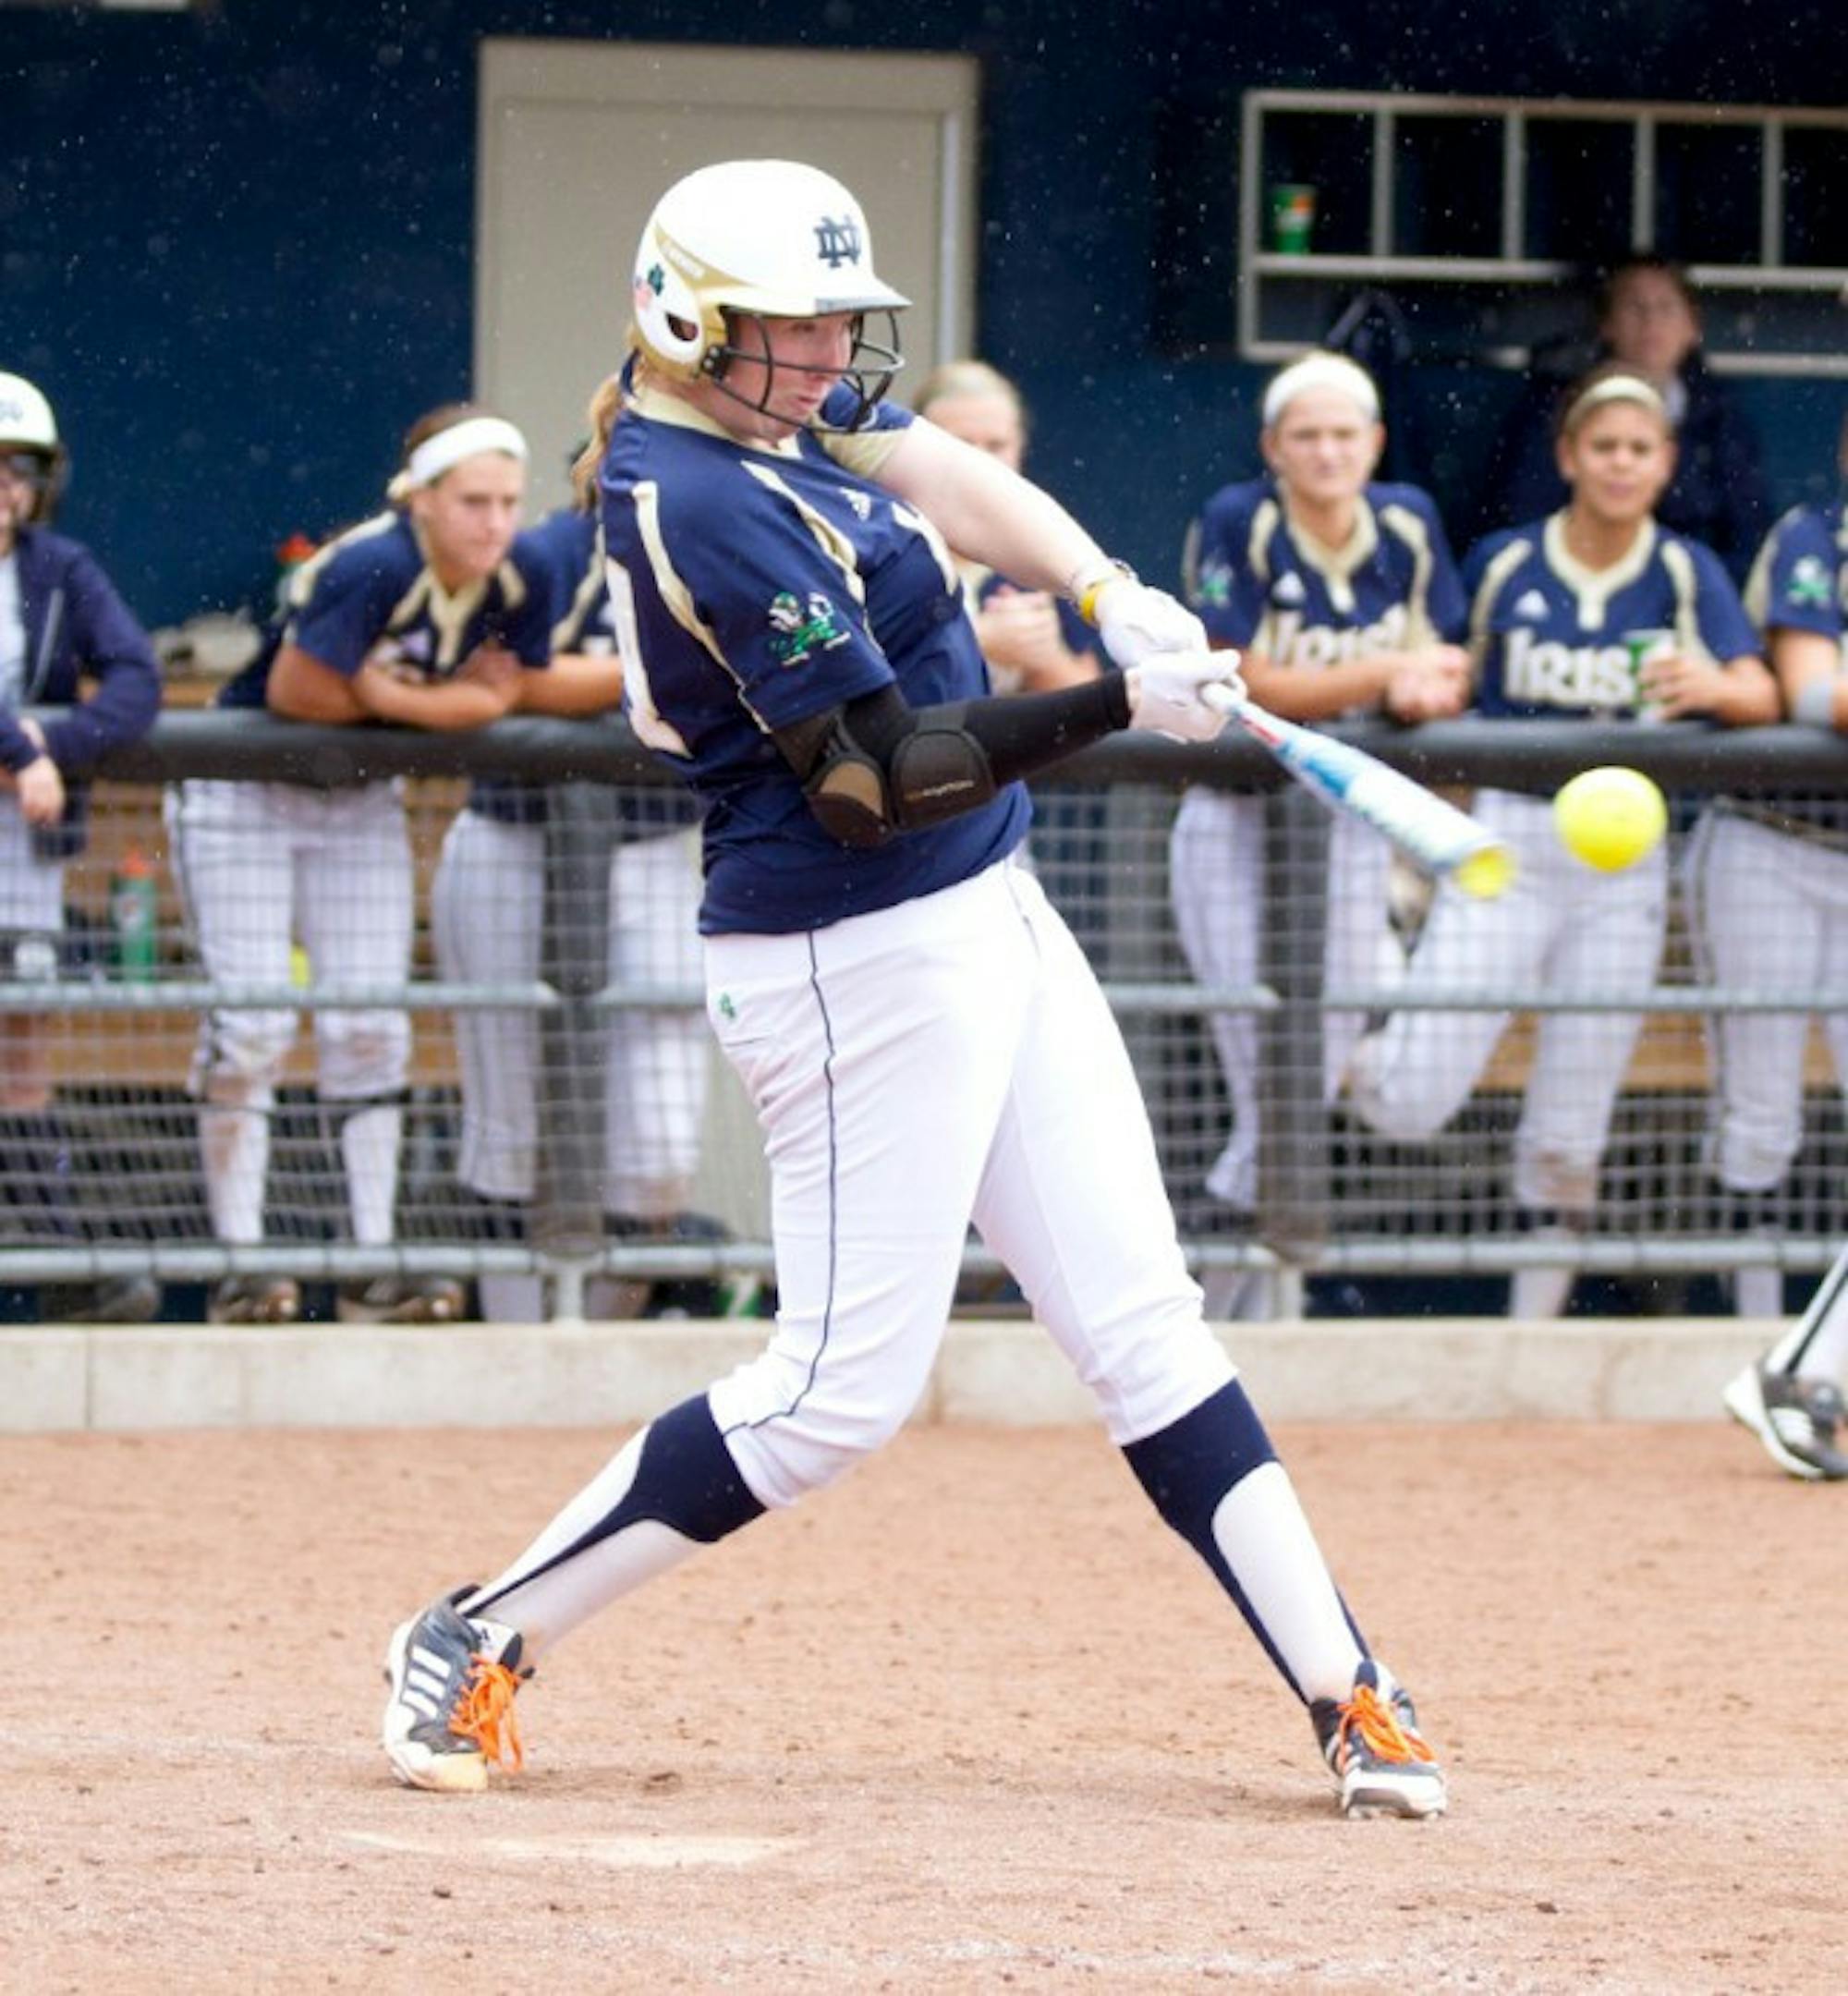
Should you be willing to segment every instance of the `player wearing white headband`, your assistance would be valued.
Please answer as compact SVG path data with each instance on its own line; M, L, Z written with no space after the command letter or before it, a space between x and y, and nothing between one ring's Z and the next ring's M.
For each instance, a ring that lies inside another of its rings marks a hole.
M1674 444L1666 408L1652 384L1614 363L1595 371L1566 392L1557 420L1557 462L1571 496L1562 511L1486 538L1465 562L1478 711L1500 718L1638 720L1644 712L1746 725L1778 718L1777 692L1737 592L1712 551L1659 526L1652 510L1673 469ZM1408 970L1408 992L1538 990L1561 995L1647 990L1656 977L1665 930L1669 857L1662 846L1622 872L1599 873L1567 851L1555 834L1550 796L1478 790L1474 814L1503 838L1517 861L1512 888L1491 902L1441 885ZM1560 1260L1518 1271L1511 1288L1511 1314L1543 1319L1562 1313L1573 1284L1572 1244L1592 1225L1610 1119L1643 1021L1641 1012L1545 1012L1514 1141L1513 1190L1518 1224L1563 1248ZM1432 1138L1465 1102L1508 1022L1503 1012L1406 1009L1365 1041L1353 1064L1354 1101L1368 1123L1401 1140ZM1662 650L1636 673L1625 632L1667 632Z
M1459 646L1465 614L1460 584L1433 501L1418 487L1373 481L1385 438L1373 379L1345 356L1316 352L1280 371L1263 395L1260 446L1268 472L1214 493L1190 531L1184 563L1188 596L1216 644L1239 648L1253 697L1274 712L1300 722L1380 712L1408 723L1457 712L1467 697L1467 655ZM1178 932L1195 975L1208 985L1248 988L1258 983L1264 897L1263 799L1198 785L1185 792L1173 829L1170 872ZM1389 846L1367 826L1340 815L1331 823L1324 985L1359 990L1376 982L1392 943L1388 923ZM1260 1123L1258 1016L1228 1011L1210 1019L1234 1115L1230 1138L1207 1175L1207 1187L1230 1227L1245 1225L1255 1205ZM1322 1017L1325 1092L1337 1089L1362 1016L1343 1012ZM1240 1287L1235 1276L1209 1299L1230 1314Z
M1427 1816L1444 1806L1443 1782L1401 1692L1357 1636L1257 1414L1203 1317L1179 1249L1145 1112L1123 1043L1083 954L1016 856L1030 813L1021 777L1125 725L1208 741L1224 722L1204 691L1238 676L1181 605L1120 573L1062 506L988 455L877 398L877 361L861 337L863 313L901 302L877 275L867 221L846 188L795 162L734 162L690 176L657 204L635 262L633 355L599 410L594 471L635 728L704 804L707 1016L756 1103L772 1168L779 1315L768 1349L647 1426L494 1581L458 1588L404 1623L390 1641L384 1745L398 1778L427 1789L480 1789L507 1733L511 1698L534 1660L598 1611L692 1552L837 1479L906 1421L936 1359L971 1222L1015 1274L1161 1515L1197 1550L1303 1700L1348 1808ZM1063 691L991 696L950 546L1036 589L1066 590L1093 615L1118 669Z
M220 692L217 705L338 725L382 720L433 729L472 728L494 721L521 699L523 672L548 663L547 599L512 557L526 480L527 445L513 424L465 404L432 410L409 431L388 510L336 536L291 575L285 602L257 659ZM298 942L318 983L395 984L409 976L414 916L412 856L397 785L384 781L322 787L310 782L187 781L167 800L176 861L206 971L217 982L286 986ZM214 1236L234 1248L261 1241L276 1079L297 1028L293 1012L224 1008L204 1019L193 1068L206 1190ZM353 1239L365 1247L392 1242L411 1036L407 1015L392 1007L315 1012L318 1089L329 1140L344 1168ZM342 1316L411 1321L458 1316L463 1287L450 1278L383 1278L342 1285ZM278 1276L232 1275L220 1284L212 1307L217 1321L286 1321L299 1312L298 1284Z

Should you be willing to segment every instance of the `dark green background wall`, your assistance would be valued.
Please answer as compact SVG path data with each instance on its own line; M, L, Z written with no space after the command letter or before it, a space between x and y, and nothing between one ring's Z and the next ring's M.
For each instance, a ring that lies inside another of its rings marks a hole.
M1230 359L1238 92L1259 84L1835 104L1844 102L1848 52L1836 6L1801 0L1763 11L1688 0L1633 4L1297 0L1285 6L916 0L899 7L854 0L634 0L602 6L470 0L371 6L221 0L195 14L143 16L0 6L0 364L36 378L56 402L77 464L64 524L96 544L151 623L259 596L269 585L272 547L292 529L322 529L374 505L407 420L469 383L476 42L505 34L971 53L983 62L980 322L985 354L1023 381L1036 414L1036 471L1146 574L1171 577L1187 514L1210 488L1248 469L1255 371ZM1473 481L1514 384L1506 375L1430 362L1410 383L1436 483L1460 535L1471 529ZM1781 501L1824 490L1848 384L1754 381L1740 390L1760 424Z

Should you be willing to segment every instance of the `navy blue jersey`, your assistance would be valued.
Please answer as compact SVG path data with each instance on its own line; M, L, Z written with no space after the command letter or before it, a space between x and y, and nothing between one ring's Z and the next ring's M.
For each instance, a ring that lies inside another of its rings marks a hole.
M1011 783L985 806L865 851L839 845L818 822L771 733L894 684L914 707L981 696L988 680L952 557L931 525L874 481L910 413L882 404L861 432L799 432L782 446L742 445L676 399L642 390L616 421L599 480L628 715L640 738L675 768L705 806L704 932L785 932L810 929L937 891L982 870L1018 845L1030 817L1024 786ZM823 420L845 421L855 398L842 388L827 403Z
M1628 554L1611 569L1588 570L1567 552L1562 514L1487 537L1470 551L1464 568L1471 603L1469 641L1476 659L1478 711L1488 715L1536 718L1633 716L1635 711L1635 675L1624 633L1669 629L1682 654L1721 662L1759 652L1758 638L1721 563L1708 548L1647 522Z
M1747 612L1763 630L1793 629L1842 641L1848 637L1848 505L1839 501L1826 506L1799 506L1786 513L1774 526L1758 553L1745 590Z
M617 650L605 566L595 517L577 507L557 509L518 535L512 559L534 589L543 593L549 632L548 655L609 656ZM640 791L630 788L617 793L617 818L625 832L637 836L683 829L698 821L697 806L678 784ZM545 785L519 779L483 775L471 782L466 807L505 823L542 824L547 820Z
M1345 548L1331 549L1293 528L1275 481L1267 477L1226 487L1210 500L1189 532L1184 561L1185 595L1217 643L1250 651L1284 667L1330 666L1360 657L1460 640L1465 625L1465 599L1435 505L1419 487L1370 482L1360 496L1354 531Z
M450 678L484 641L505 647L529 667L541 667L549 661L546 594L518 566L517 546L492 575L450 592L437 580L406 514L393 509L339 534L289 576L284 602L256 659L221 689L215 704L225 707L262 707L274 656L286 641L349 680L370 660L435 682Z

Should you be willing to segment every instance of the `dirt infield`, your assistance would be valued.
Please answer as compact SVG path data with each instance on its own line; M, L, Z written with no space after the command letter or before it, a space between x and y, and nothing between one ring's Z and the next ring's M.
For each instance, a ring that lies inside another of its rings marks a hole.
M486 1798L426 1797L392 1787L373 1744L384 1635L418 1598L499 1562L605 1456L612 1438L587 1431L471 1435L311 1433L10 1439L0 1444L0 1553L13 1641L0 1697L0 1985L10 1990L1165 1990L1201 1983L1294 1990L1838 1991L1848 1986L1848 1807L1828 1704L1848 1648L1847 1491L1790 1484L1722 1427L1295 1428L1280 1437L1363 1624L1411 1682L1453 1773L1452 1815L1431 1826L1338 1819L1303 1721L1193 1555L1161 1527L1099 1433L924 1428L805 1510L766 1520L620 1607L558 1651L522 1699L529 1772Z

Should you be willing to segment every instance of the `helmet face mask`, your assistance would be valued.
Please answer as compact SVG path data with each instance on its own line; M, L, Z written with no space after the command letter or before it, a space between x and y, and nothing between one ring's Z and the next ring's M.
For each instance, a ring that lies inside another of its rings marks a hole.
M32 496L21 517L26 524L44 524L51 519L67 480L67 459L50 405L41 391L22 377L0 371L0 461L15 481L26 486Z
M810 166L784 161L740 161L706 167L677 183L662 197L644 229L633 270L631 341L651 366L679 383L708 381L742 406L765 415L777 371L796 370L774 359L764 321L852 314L856 339L848 365L840 374L858 396L854 423L884 394L901 363L894 314L909 301L876 275L865 218L852 194L838 181ZM726 385L726 376L739 360L764 365L767 377L761 396L752 399ZM891 329L885 342L867 341L861 324L868 312L884 312ZM741 325L756 319L756 347L739 344Z

